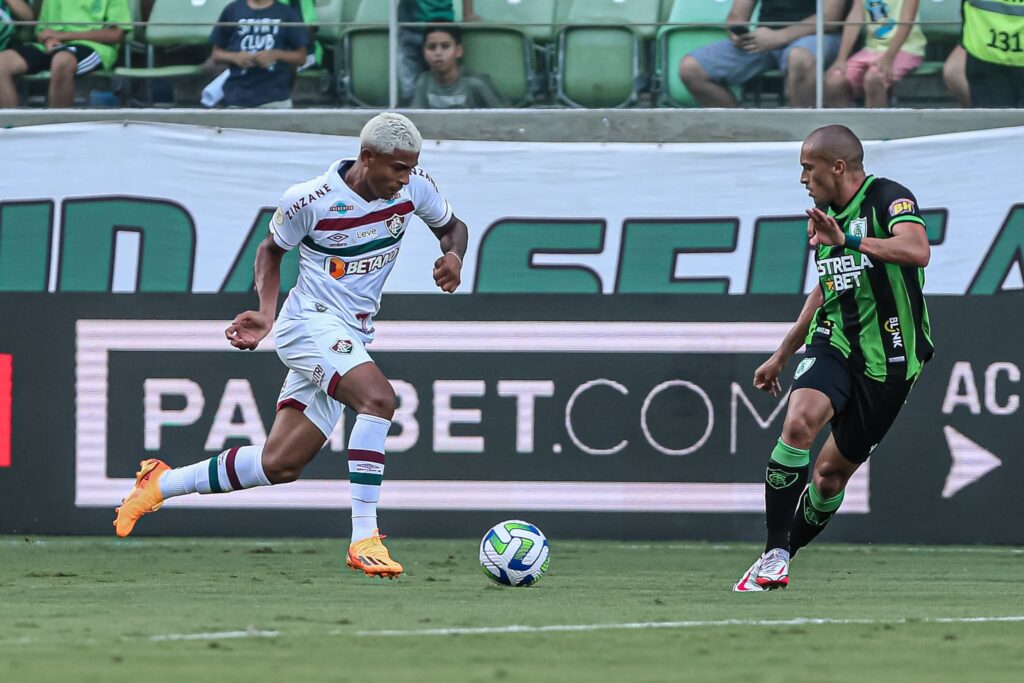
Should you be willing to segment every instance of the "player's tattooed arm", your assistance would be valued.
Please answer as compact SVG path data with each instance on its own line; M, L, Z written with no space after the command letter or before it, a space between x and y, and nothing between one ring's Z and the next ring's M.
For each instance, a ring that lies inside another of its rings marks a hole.
M433 230L440 243L442 256L434 262L433 275L435 282L439 288L446 292L454 292L461 283L461 271L464 258L468 245L468 226L454 215L444 227Z
M224 333L232 346L245 350L255 350L258 345L271 331L276 313L277 303L280 292L280 268L282 259L286 251L277 245L272 235L268 234L258 248L254 266L255 278L255 287L259 296L260 306L258 311L245 311L237 316Z

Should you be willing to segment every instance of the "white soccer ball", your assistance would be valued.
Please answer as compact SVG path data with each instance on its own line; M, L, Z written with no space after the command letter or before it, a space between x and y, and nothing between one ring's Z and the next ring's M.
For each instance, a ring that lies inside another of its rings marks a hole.
M509 586L529 586L535 584L547 571L549 564L549 546L546 537L535 525L519 520L509 520L497 524L488 531L481 541L479 559L485 574L496 583Z

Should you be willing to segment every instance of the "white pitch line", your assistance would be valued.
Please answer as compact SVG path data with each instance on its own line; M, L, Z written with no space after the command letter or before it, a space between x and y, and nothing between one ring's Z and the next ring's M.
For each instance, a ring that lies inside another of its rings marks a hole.
M472 635L566 632L585 632L611 630L671 629L734 626L770 627L816 625L872 625L926 623L969 623L1024 622L1024 616L1005 616L1001 617L945 617L910 619L903 618L890 620L877 619L798 618L783 620L742 620L738 619L694 621L649 622L533 626L515 625L503 627L451 628L404 630L359 631L353 635L370 637Z
M279 631L265 631L249 629L248 630L184 634L168 634L151 636L149 640L154 642L177 641L212 640L247 638L273 638L279 636Z

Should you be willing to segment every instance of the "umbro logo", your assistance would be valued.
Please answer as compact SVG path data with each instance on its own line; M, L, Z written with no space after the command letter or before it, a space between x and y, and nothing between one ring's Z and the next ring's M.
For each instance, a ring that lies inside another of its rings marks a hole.
M322 304L317 302L316 304L315 302L315 308L318 312L323 313L328 311L328 308Z
M338 232L329 236L327 240L335 244L340 244L347 240L347 235Z

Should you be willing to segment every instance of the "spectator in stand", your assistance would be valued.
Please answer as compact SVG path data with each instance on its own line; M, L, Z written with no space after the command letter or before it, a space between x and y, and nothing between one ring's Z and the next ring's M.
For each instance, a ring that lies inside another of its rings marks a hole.
M0 50L6 49L11 37L15 31L14 21L31 21L35 19L33 10L29 3L29 0L0 0Z
M863 95L866 108L883 108L889 106L892 86L921 65L924 60L926 37L916 22L920 0L857 0L852 4L844 26L838 55L825 76L826 104L832 107L851 107L855 98ZM864 48L850 56L863 26L867 29Z
M945 61L943 67L943 78L945 85L960 107L967 108L971 107L970 90L966 75L966 52L962 45L957 45L951 52Z
M506 105L487 76L473 73L461 67L460 60L463 55L461 32L457 27L449 25L436 25L425 28L423 56L430 69L417 76L411 107L426 109L465 109L502 107Z
M401 100L406 103L412 98L417 76L426 69L423 54L424 32L422 27L412 26L402 26L399 31L400 56L399 73L399 91ZM399 0L399 22L403 23L428 24L454 21L454 13L453 0ZM473 7L473 0L461 0L463 11L463 22L479 21Z
M738 103L730 88L741 85L774 68L779 68L785 75L785 94L789 107L812 107L815 103L815 77L817 42L815 33L817 0L733 0L726 21L729 26L729 39L702 46L684 56L679 65L680 77L694 97L704 107L737 107ZM824 19L827 31L842 19L847 0L824 0ZM838 50L839 38L838 33L826 33L824 37L825 63L831 62ZM752 29L749 24L758 1L760 5L759 24Z
M231 107L292 108L291 93L295 70L306 63L309 38L307 31L297 10L273 0L236 0L225 7L211 35L214 61L229 66L230 73L224 84L224 103Z
M962 4L963 25L962 32L962 43L966 51L965 71L969 87L972 106L986 108L1024 108L1024 5L1021 0L965 0Z
M35 35L36 42L0 52L0 108L16 107L20 103L13 77L50 70L48 102L49 107L70 107L74 102L75 79L101 67L111 69L117 57L117 48L131 24L132 19L127 0L94 0L86 4L79 0L43 0Z

